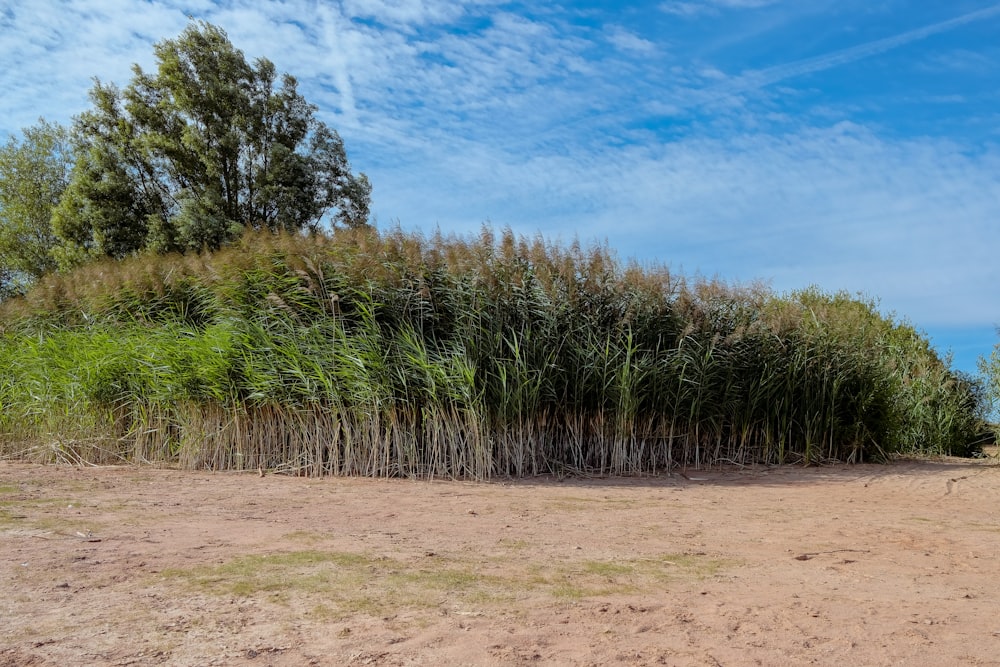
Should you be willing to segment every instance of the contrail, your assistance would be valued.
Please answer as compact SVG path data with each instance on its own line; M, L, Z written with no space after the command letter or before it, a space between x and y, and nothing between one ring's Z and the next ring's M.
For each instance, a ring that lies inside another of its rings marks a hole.
M721 92L736 93L760 88L786 79L828 69L849 63L891 50L912 42L970 23L994 16L1000 15L1000 3L948 20L890 37L852 47L831 53L745 73L717 89Z
M696 109L742 93L757 90L787 79L829 69L889 51L909 43L971 23L1000 15L1000 2L988 7L944 21L885 38L817 56L758 70L749 70L717 84L700 88L688 87L675 91L663 100L675 110L668 113L655 115L674 115L678 112ZM581 122L593 120L594 116L587 116L576 121ZM562 123L562 128L575 123L571 121Z
M664 93L662 101L669 107L670 111L650 111L647 117L654 118L676 116L742 93L759 89L787 79L840 66L900 47L906 44L971 23L1000 15L1000 2L988 7L937 23L885 38L825 54L759 70L750 70L714 85L699 87L685 87ZM586 123L603 122L609 126L641 120L634 110L625 111L621 109L596 113L588 112L566 120L537 132L517 144L539 147L541 137L548 137Z

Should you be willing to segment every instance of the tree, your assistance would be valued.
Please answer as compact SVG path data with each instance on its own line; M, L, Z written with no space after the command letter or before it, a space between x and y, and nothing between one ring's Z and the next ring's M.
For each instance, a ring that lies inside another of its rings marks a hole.
M985 387L987 420L992 420L996 438L1000 442L1000 415L996 414L1000 406L1000 342L993 349L990 355L980 357L978 361L978 369ZM996 332L1000 336L1000 328Z
M58 240L50 224L53 207L57 204L67 187L72 161L67 128L40 119L37 125L23 130L23 139L11 138L0 150L0 297L18 292L25 286L56 267L52 251Z
M334 225L359 226L367 224L371 188L364 174L352 175L340 136L315 117L316 109L299 94L294 76L277 76L274 65L263 57L250 65L221 29L203 22L191 25L177 38L155 45L156 73L146 73L136 64L131 82L124 90L97 82L91 93L94 108L78 117L74 129L77 160L70 184L53 217L53 226L62 241L57 257L68 266L90 255L124 256L146 247L161 251L215 249L235 239L246 229L289 230L317 230L331 213Z

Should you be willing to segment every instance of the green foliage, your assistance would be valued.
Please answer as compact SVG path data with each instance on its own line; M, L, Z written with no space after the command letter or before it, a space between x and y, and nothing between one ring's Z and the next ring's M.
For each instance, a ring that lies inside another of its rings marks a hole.
M123 258L147 247L157 251L214 250L234 241L246 230L316 231L331 210L336 224L351 227L367 224L370 187L364 174L352 175L340 136L315 117L316 108L298 94L296 79L286 74L279 78L272 63L262 58L250 65L221 29L206 23L191 24L179 37L155 45L156 71L149 73L134 65L132 81L123 89L97 82L90 94L94 107L77 118L73 132L77 159L68 188L54 213L52 225L61 242L56 255L62 267L74 266L91 257Z
M648 472L676 465L879 460L897 453L966 454L984 422L983 394L974 381L952 372L913 328L884 317L870 301L813 289L779 297L759 287L734 288L721 283L680 279L663 269L622 266L606 248L561 247L486 230L479 239L432 238L370 230L342 230L328 235L246 235L234 247L199 255L152 255L116 263L92 263L64 276L45 277L29 294L0 308L7 331L0 349L1 448L51 453L52 433L99 456L137 460L161 458L196 467L277 468L320 474L486 477L577 469L619 474Z
M983 400L988 406L989 417L993 420L992 426L994 442L1000 442L1000 424L997 420L996 408L1000 406L1000 344L996 344L989 357L984 356L979 359L979 370L983 379L983 384L980 388Z
M24 129L22 140L12 137L0 150L0 298L16 293L56 267L51 251L57 241L50 222L51 212L66 188L72 163L67 130L58 124L49 123L42 119L37 125Z

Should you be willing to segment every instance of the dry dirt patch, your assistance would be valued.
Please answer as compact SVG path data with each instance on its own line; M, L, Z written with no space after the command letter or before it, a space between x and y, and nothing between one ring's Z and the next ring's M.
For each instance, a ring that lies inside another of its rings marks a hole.
M81 468L0 463L0 665L596 665L613 664L718 665L1000 665L1000 592L993 573L1000 548L1000 469L991 462L946 461L866 466L695 471L643 479L540 479L488 483L354 479L313 479L136 468Z

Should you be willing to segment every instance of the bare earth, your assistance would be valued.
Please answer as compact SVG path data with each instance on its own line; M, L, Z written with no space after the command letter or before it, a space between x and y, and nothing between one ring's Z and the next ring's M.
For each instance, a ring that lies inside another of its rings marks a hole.
M643 479L540 479L493 483L286 477L144 468L82 468L0 463L0 665L728 665L1000 665L1000 591L996 571L1000 549L1000 469L995 462L947 460L886 465L693 471Z

